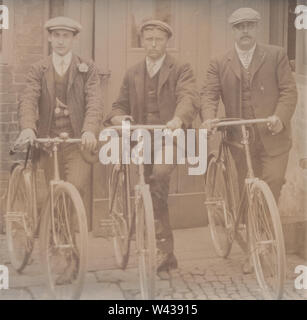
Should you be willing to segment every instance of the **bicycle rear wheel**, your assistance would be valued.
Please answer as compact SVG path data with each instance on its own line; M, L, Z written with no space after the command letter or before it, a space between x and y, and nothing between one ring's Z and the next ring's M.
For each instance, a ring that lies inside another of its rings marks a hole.
M267 184L264 181L258 180L252 184L250 192L250 204L248 221L250 236L251 253L257 279L265 298L272 299L279 299L282 297L285 278L285 271L286 262L284 240L282 228L278 209L273 195Z
M80 195L76 188L70 183L64 182L54 186L54 191L49 199L42 218L40 234L40 252L43 269L46 277L46 282L48 290L52 298L57 299L79 299L81 295L87 268L88 231L87 226L86 212Z
M15 270L20 272L24 269L28 262L32 252L34 244L34 232L35 230L33 212L33 203L31 181L31 176L32 172L30 168L24 169L21 164L17 164L13 169L10 177L7 197L6 216L6 233L10 260Z
M234 223L232 213L229 207L229 204L226 186L227 186L225 179L225 168L222 162L218 162L215 156L210 159L207 170L205 187L206 199L205 203L207 208L211 237L217 254L222 257L226 258L229 254L231 249L232 243L229 232L233 229Z
M127 195L127 178L124 171L120 165L115 165L112 170L111 177L109 181L109 190L110 208L109 208L112 221L113 233L113 241L116 260L118 265L121 269L125 269L128 263L129 258L130 238L130 229L132 224L131 221L130 208L128 208L128 199L129 195Z
M142 298L151 300L155 298L155 287L156 265L156 240L154 222L154 218L152 200L148 184L143 186L136 186L136 192L135 190L136 200L136 244L137 248L140 282L141 294Z

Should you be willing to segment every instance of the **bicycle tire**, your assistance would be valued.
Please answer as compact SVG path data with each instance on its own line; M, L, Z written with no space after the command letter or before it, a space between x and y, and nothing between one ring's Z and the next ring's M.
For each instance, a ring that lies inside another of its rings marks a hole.
M226 226L225 219L225 213L229 216L230 220L232 220L231 212L228 209L228 203L225 176L225 169L222 162L218 162L216 157L212 156L209 162L206 175L205 191L206 197L206 202L208 216L210 233L216 253L221 257L226 258L229 254L232 246L232 242L229 237L229 231Z
M257 279L263 294L264 298L271 299L279 299L282 297L284 284L286 275L286 261L284 240L281 222L277 205L273 195L268 185L263 180L256 180L252 185L250 191L250 203L248 221L250 237L251 254ZM274 263L273 270L267 263L270 259Z
M40 234L40 253L41 261L46 280L47 289L52 299L79 299L82 293L86 273L87 269L88 233L86 213L82 199L77 189L71 184L67 182L62 182L54 186L53 199L53 216L51 213L51 198L50 196L45 208L41 223ZM56 238L59 244L54 243ZM52 264L55 259L54 267ZM56 231L53 234L52 230Z
M141 186L137 185L135 189L136 201L136 244L138 256L138 262L140 281L141 295L143 300L153 300L155 297L155 287L156 265L156 241L152 200L148 185Z
M113 235L113 243L116 261L118 266L122 269L126 268L128 263L129 257L130 239L131 217L129 214L128 204L126 184L126 179L124 169L123 171L119 165L115 165L112 170L111 177L109 181L109 193L110 205L109 209L112 221Z
M9 182L6 207L6 234L8 246L8 251L11 263L15 270L20 273L26 267L34 247L34 235L35 229L33 215L33 204L31 180L31 168L28 167L25 169L22 164L17 164L12 170Z
M244 193L240 198L239 191L239 186L238 175L235 163L231 153L229 147L224 147L224 157L228 159L226 159L227 167L225 174L225 176L228 182L229 187L229 191L231 199L231 209L233 214L233 218L234 222L237 222L238 216L241 212L245 213L247 207L246 202L246 198L243 199ZM237 243L245 254L248 252L247 231L246 225L246 221L242 221L245 217L241 216L238 222L240 225L235 231L234 237ZM243 208L239 208L239 204L240 200L243 201L241 205L243 204Z

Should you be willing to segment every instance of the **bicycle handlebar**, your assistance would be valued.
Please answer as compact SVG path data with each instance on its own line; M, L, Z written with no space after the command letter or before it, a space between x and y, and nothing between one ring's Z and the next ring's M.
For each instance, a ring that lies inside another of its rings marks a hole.
M54 138L35 138L33 141L34 145L36 144L34 143L41 144L52 144L71 143L81 143L81 139L73 138L60 137L56 137ZM25 141L25 143L21 145L15 145L10 149L9 153L10 155L14 155L16 152L21 151L24 147L29 146L30 142L29 141Z
M159 129L164 130L162 129L167 129L167 126L165 125L130 125L130 130L143 129L150 130ZM112 126L105 128L108 129L121 130L126 127L124 127L121 125L114 125L116 126Z
M226 119L219 119L216 123L212 123L213 128L214 127L218 127L236 126L252 124L267 123L271 121L268 118L250 119L245 120L245 119L232 120L230 117L230 119L224 118Z

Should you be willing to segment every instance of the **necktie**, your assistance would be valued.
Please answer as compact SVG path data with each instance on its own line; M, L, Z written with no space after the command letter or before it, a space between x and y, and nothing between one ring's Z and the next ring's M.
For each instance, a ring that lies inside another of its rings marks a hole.
M65 62L63 59L60 64L60 75L63 76L65 72Z
M248 69L250 62L250 57L249 53L244 53L242 56L242 60L243 60L242 62L245 69Z
M154 71L155 64L154 62L150 62L149 66L148 67L148 71L150 78L154 78L153 77L155 74L155 69Z

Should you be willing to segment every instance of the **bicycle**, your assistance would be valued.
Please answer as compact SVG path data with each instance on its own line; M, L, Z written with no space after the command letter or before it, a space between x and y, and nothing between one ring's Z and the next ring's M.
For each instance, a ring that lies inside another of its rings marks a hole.
M233 241L237 240L244 251L248 251L251 256L258 283L265 298L272 299L278 299L282 297L285 278L285 267L286 263L284 239L278 208L272 192L266 182L255 177L252 165L249 144L249 133L247 125L268 123L268 119L255 119L247 120L227 118L212 124L223 134L217 155L211 154L209 158L205 184L206 199L205 204L207 208L211 235L215 249L218 255L225 258L229 255ZM238 148L244 150L247 167L247 175L244 183L244 187L240 197L236 171L229 147ZM242 135L241 144L227 139L227 127L240 126Z
M34 140L34 146L28 146L26 158L24 165L19 164L14 167L10 176L7 204L7 235L11 260L13 265L20 273L27 263L32 251L35 236L39 227L40 258L46 278L46 284L51 298L79 299L81 295L87 266L88 235L86 213L81 197L75 186L60 179L58 160L58 146L61 144L80 143L82 139L69 139L66 133L62 133L58 138L38 138ZM29 155L31 150L41 146L51 149L54 161L54 177L49 183L48 197L39 217L37 209L36 163L29 163ZM16 244L14 238L17 232L27 239L27 241ZM17 256L21 248L23 254Z
M113 166L109 182L109 213L113 222L114 243L115 257L120 268L125 269L127 266L129 258L129 250L135 223L136 243L140 279L141 295L143 299L154 299L155 295L156 256L156 241L153 208L149 185L145 183L143 158L140 156L138 160L138 181L134 188L134 210L132 210L130 187L130 177L129 164L125 164L121 161ZM143 129L151 130L158 129L166 129L166 126L140 125L131 125L130 130ZM122 130L122 126L112 126L108 129Z

